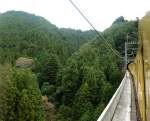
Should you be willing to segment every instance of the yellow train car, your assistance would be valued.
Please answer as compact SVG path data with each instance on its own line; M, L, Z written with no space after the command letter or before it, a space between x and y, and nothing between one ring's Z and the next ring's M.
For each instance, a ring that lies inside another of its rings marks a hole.
M138 50L137 55L133 63L129 64L128 67L133 77L135 87L135 91L137 96L137 104L139 111L139 116L141 121L150 121L150 12L148 12L139 22L139 31L138 29L139 35L139 46Z

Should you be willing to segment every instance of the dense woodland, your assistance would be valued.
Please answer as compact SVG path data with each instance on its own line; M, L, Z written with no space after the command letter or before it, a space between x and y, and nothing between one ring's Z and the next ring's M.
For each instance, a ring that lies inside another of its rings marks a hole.
M114 93L123 77L123 69L124 63L122 59L118 58L106 44L104 39L98 37L94 30L84 31L57 27L42 17L20 11L8 11L8 12L0 14L0 98L0 121L96 121L100 114L103 110ZM121 16L116 19L109 28L100 33L109 43L111 47L118 51L120 55L124 56L124 43L126 40L127 33L137 33L137 21L127 21ZM21 57L25 59L27 58L34 61L34 67L17 67L16 60Z

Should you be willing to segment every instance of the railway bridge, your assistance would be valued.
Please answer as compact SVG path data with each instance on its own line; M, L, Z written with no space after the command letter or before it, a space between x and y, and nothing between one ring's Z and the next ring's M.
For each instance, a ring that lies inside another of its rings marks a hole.
M125 75L120 85L113 96L108 104L100 116L97 121L150 121L150 13L147 13L140 21L139 19L138 32L138 47L136 55L132 61L128 61L127 57L128 57L127 47L125 50L126 50L126 61L125 61L127 66Z

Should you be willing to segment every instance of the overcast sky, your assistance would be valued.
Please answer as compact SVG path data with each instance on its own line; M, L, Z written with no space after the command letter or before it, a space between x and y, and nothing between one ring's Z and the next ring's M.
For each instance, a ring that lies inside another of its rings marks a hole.
M0 12L2 13L9 10L19 10L24 11L45 17L47 19L52 23L59 27L72 28L84 30L88 30L91 29L91 28L81 16L73 7L69 2L69 0L0 0ZM129 20L133 20L137 17L142 17L145 13L146 11L150 10L150 0L73 0L79 8L85 12L89 19L97 29L97 30L102 31L106 28L109 27L114 20L115 19L120 16L124 16L125 18Z

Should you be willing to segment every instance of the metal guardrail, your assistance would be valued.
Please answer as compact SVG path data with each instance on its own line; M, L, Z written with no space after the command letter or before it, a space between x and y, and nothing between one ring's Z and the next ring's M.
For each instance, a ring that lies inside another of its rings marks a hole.
M111 121L115 112L117 106L119 102L122 92L124 88L127 77L128 74L129 76L129 72L127 71L121 83L115 93L106 107L100 116L97 121Z

